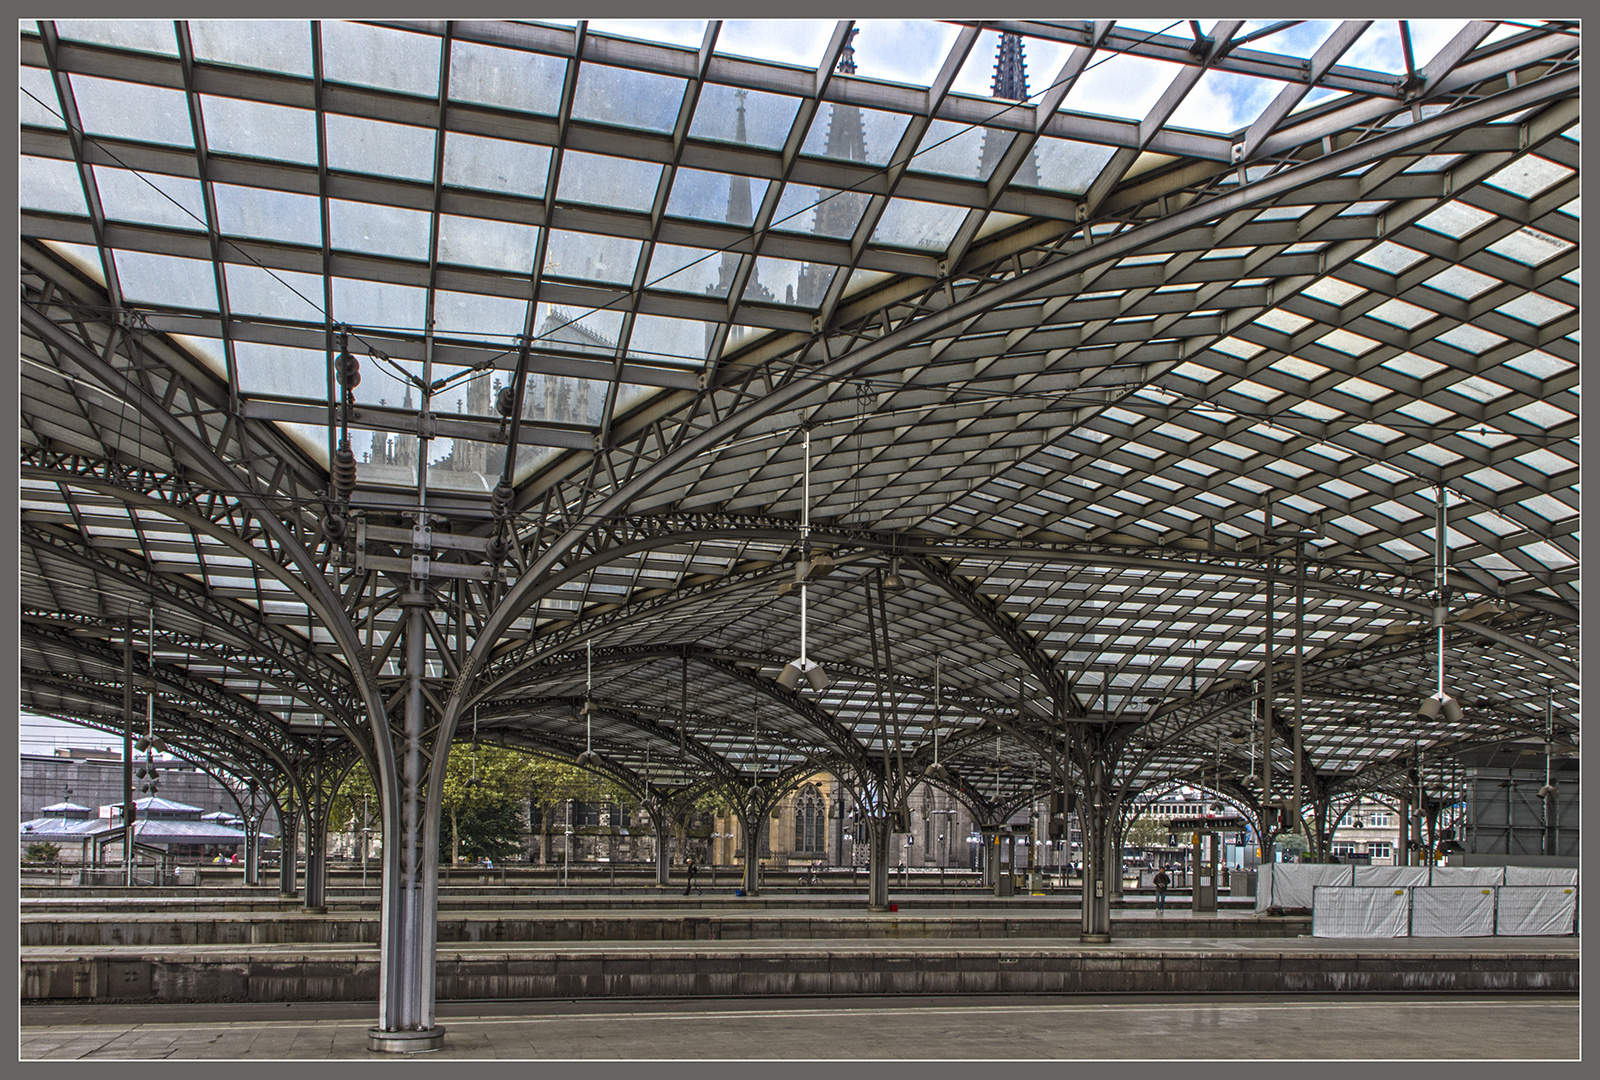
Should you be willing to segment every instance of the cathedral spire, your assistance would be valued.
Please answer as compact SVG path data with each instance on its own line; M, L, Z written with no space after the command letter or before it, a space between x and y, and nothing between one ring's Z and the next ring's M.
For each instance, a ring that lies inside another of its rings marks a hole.
M858 28L852 28L849 33L836 68L838 72L846 74L856 74L853 42L856 34L859 32Z
M1025 60L1021 35L1002 32L998 46L992 88L992 97L996 99L1022 101L1028 98ZM984 130L980 161L980 177L987 180L1014 136L996 129L988 128ZM1035 154L1031 150L1010 181L1023 186L1037 187L1039 183Z
M1026 67L1021 36L1013 33L1001 33L992 87L992 97L1021 101L1027 99Z

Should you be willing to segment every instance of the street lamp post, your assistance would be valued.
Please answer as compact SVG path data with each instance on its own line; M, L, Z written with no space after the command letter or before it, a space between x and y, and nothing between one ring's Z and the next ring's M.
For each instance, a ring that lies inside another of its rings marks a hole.
M369 796L364 792L363 797L363 815L361 863L362 861L362 879L363 889L367 886L368 876L368 851L370 838Z
M573 831L572 824L572 801L569 797L566 801L566 817L563 874L563 888L567 887L569 883L569 877Z

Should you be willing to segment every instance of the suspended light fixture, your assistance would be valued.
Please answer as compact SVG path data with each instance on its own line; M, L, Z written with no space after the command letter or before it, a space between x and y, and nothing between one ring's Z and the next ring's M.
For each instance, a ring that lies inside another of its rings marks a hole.
M586 749L576 758L576 764L586 767L598 763L599 757L592 748L592 718L593 712L592 689L592 639L586 643L586 684L585 697L581 710L586 722Z
M933 728L933 762L924 772L929 779L944 780L949 778L949 769L939 761L939 726L941 715L941 655L935 654L935 698Z
M1446 520L1446 493L1442 485L1437 488L1435 543L1435 578L1437 595L1434 610L1434 622L1436 630L1436 691L1422 700L1417 711L1419 718L1433 721L1442 714L1447 723L1457 723L1462 717L1462 710L1458 702L1445 691L1444 670L1444 651L1445 621L1449 596L1447 569Z
M884 588L890 591L904 591L907 587L907 583L899 572L900 557L894 555L891 559L889 572L884 578L882 583Z
M807 657L808 578L818 563L827 557L819 556L814 561L810 549L809 490L810 427L803 431L803 470L801 534L802 544L802 559L796 570L796 579L800 592L800 656L785 666L775 681L786 690L793 690L803 674L812 690L820 692L829 685L829 679L821 665Z

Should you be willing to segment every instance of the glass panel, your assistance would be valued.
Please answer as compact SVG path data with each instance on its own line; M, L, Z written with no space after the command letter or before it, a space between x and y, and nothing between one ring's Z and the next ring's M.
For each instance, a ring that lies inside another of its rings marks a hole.
M1478 354L1506 341L1504 337L1471 325L1462 325L1446 333L1438 335L1434 340L1441 342L1474 354Z
M814 69L823 62L833 25L823 20L763 20L730 20L723 23L716 44L717 53L779 62Z
M949 24L906 20L873 20L864 24L864 31L854 41L858 71L874 78L909 84L925 88L931 85L959 32L958 28Z
M1538 379L1546 379L1572 369L1576 365L1539 350L1534 350L1507 361L1506 365Z
M584 63L580 68L572 112L574 119L666 132L674 129L686 85L684 80L654 73Z
M848 105L825 103L818 108L802 146L802 154L879 165L887 164L911 118L905 114L869 109Z
M860 192L846 192L828 188L817 188L790 184L784 189L775 212L772 228L777 231L802 233L847 240L852 236L868 205L869 196Z
M435 295L434 315L436 332L442 335L468 336L473 338L492 337L514 338L522 334L527 314L528 302L519 299L438 290Z
M438 95L441 39L435 36L349 22L328 20L321 23L324 76L327 80L373 86L432 97Z
M101 20L57 20L55 26L61 39L88 42L130 50L177 56L178 52L173 23L165 20L128 19L115 21Z
M22 208L49 212L87 216L87 208L82 185L76 165L72 161L23 155L19 157L19 201Z
M627 19L600 19L589 22L590 30L609 35L631 38L638 40L698 49L703 41L707 23L703 20Z
M240 390L245 393L280 398L295 398L327 401L327 358L325 352L246 341L236 341L234 348ZM352 445L359 461L361 454L356 432L352 432ZM363 364L363 375L369 365Z
M653 252L646 282L651 288L726 297L727 287L719 268L724 255L705 249L658 244Z
M229 263L224 268L231 313L322 323L323 280L320 276L281 270L267 271L254 265Z
M747 288L744 299L759 300L815 308L827 290L839 268L829 264L812 264L760 256L751 278L751 287L758 283L771 292L769 297L754 296L751 288Z
M211 262L119 250L113 252L114 263L124 296L129 301L211 311L218 310L214 274Z
M208 149L214 152L285 160L308 164L317 163L316 115L310 110L290 108L231 98L202 95L201 110Z
M1037 164L1037 186L1070 194L1084 194L1115 152L1112 147L1044 136L1036 143L1033 156ZM1024 171L1020 169L1015 183L1025 184Z
M1376 268L1392 274L1399 274L1425 257L1421 252L1395 243L1387 241L1357 257L1356 261Z
M638 315L635 319L629 344L628 354L630 358L678 363L688 360L704 361L714 329L712 324L701 321L680 319L649 315Z
M1413 329L1434 318L1435 312L1396 299L1387 301L1367 313L1371 317L1408 329Z
M545 274L557 277L598 281L613 284L632 284L642 243L635 240L551 229L546 253Z
M189 147L194 145L185 95L179 90L72 74L69 78L85 133L133 140Z
M330 168L419 180L431 181L434 170L434 130L330 113L326 117L328 159Z
M430 487L469 493L489 493L499 481L505 459L506 445L455 438L439 438L429 442L428 483ZM530 453L534 448L523 448Z
M309 77L313 74L310 27L306 21L252 20L193 20L188 24L192 47L197 60L278 71Z
M168 226L190 230L206 228L204 201L199 181L154 173L94 166L93 171L103 210L107 219Z
M431 236L431 215L425 212L368 203L329 199L330 246L339 249L427 261Z
M535 338L554 347L609 356L614 354L622 323L622 312L603 309L580 309L540 303L537 310Z
M427 290L422 288L336 277L332 279L333 313L334 320L359 326L391 328L420 332L424 324Z
M1285 84L1271 80L1217 69L1206 72L1190 90L1175 110L1167 123L1171 126L1221 134L1239 132L1249 127L1278 94Z
M1574 171L1536 154L1527 154L1489 176L1486 183L1509 191L1526 199L1530 199L1572 175Z
M568 150L562 160L558 197L562 201L591 204L638 211L648 211L653 204L663 166L647 162L585 153Z
M450 185L496 191L542 199L546 187L551 152L549 147L451 132L446 135L444 162L444 181Z
M1495 215L1458 201L1451 201L1418 220L1419 225L1459 240L1494 219Z
M1481 274L1461 266L1453 266L1428 279L1425 284L1432 288L1456 297L1470 300L1498 284L1497 279Z
M1062 105L1062 110L1135 120L1143 120L1180 70L1179 66L1158 60L1115 52L1108 58L1088 66L1078 78Z
M931 122L909 166L917 171L974 179L987 180L1012 138L1012 132L935 120Z
M23 66L19 68L19 123L64 130L65 125L59 114L59 103L53 80L46 69Z
M439 233L439 261L510 271L521 274L531 270L539 229L527 225L454 215L441 215Z
M767 93L708 83L702 89L690 131L691 137L702 139L752 145L775 149L785 144L799 106L799 99Z
M1336 278L1328 277L1317 281L1303 290L1306 295L1336 306L1342 306L1368 291L1364 288L1344 282Z
M1549 234L1527 227L1523 227L1490 245L1486 250L1528 265L1537 266L1572 249L1574 245Z
M558 111L567 63L563 58L494 47L472 42L452 42L449 92L452 99L553 116Z
M729 174L680 167L675 174L666 212L673 216L728 223L747 226L753 224L755 209L765 197L769 181Z
M1529 293L1501 305L1497 310L1509 316L1536 326L1541 326L1574 310L1572 306L1553 300L1537 293Z
M890 199L873 235L873 242L887 245L941 251L945 250L965 217L963 208L905 199Z
M214 183L213 191L220 231L226 234L303 244L321 247L320 202L315 196Z
M607 383L602 381L531 372L527 378L523 407L524 419L592 426L597 426L602 419ZM638 396L640 388L633 387L633 396Z

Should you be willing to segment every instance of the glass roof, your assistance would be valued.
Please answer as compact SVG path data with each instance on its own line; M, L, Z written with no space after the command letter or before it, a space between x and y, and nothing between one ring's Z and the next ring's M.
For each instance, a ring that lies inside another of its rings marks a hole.
M130 376L229 465L226 483L23 313L23 691L44 711L88 717L100 706L45 687L114 662L69 637L181 579L161 601L161 646L215 692L273 714L292 737L354 677L331 631L313 625L288 579L186 517L185 482L265 498L350 602L359 636L393 634L412 522L478 540L434 550L434 581L462 582L442 638L482 653L492 727L560 754L571 749L576 645L604 650L607 754L621 767L691 771L659 700L695 657L694 734L712 754L773 739L768 766L883 747L878 677L921 752L938 726L993 753L995 731L1016 732L1006 792L1022 792L1047 758L1051 718L1138 726L1136 760L1178 776L1249 719L1264 667L1302 643L1312 688L1301 704L1312 758L1351 774L1413 746L1520 736L1551 704L1575 733L1578 580L1579 129L1576 26L1560 22L1378 21L353 22L88 20L20 24L19 108L22 281L30 309ZM811 432L811 514L834 563L809 585L812 649L835 681L812 701L854 741L841 746L774 676L795 650L802 498L802 429ZM1449 671L1470 726L1414 721L1415 689L1429 680L1438 501L1447 503ZM879 608L865 598L891 564L914 582ZM343 404L334 360L347 344L362 375ZM457 659L431 641L430 674L447 696ZM310 679L264 685L254 651ZM356 458L353 488L329 474L341 439ZM207 603L242 621L213 647ZM361 551L328 521L348 512L367 530ZM150 476L138 500L121 495L132 462ZM503 566L483 564L488 536L509 540ZM1384 736L1377 715L1414 718L1404 735ZM887 614L894 658L875 660Z

